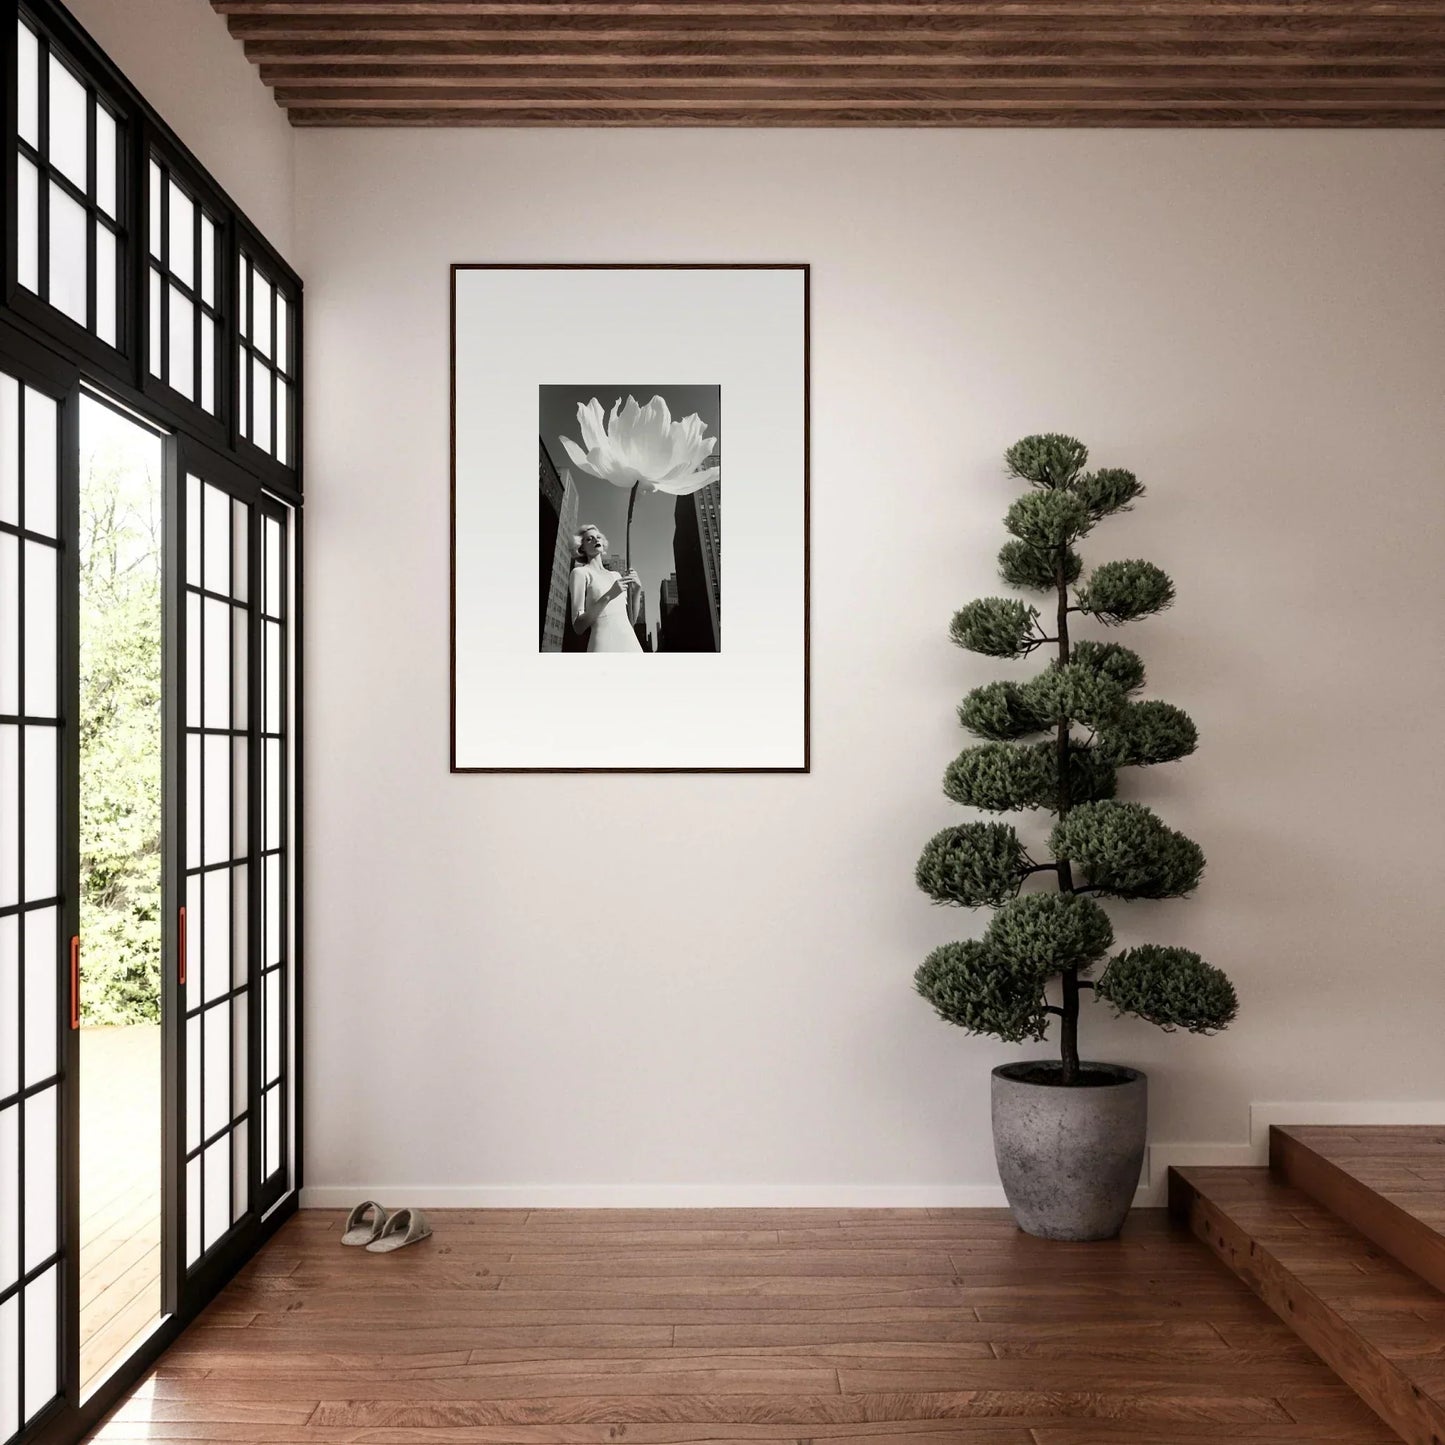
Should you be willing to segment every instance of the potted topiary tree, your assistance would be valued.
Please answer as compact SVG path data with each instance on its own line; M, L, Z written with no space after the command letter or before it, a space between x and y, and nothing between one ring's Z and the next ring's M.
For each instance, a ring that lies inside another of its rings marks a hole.
M1236 1016L1236 994L1226 975L1187 949L1147 944L1115 952L1095 979L1087 977L1109 954L1115 935L1100 899L1161 899L1185 896L1197 886L1205 864L1201 849L1141 804L1115 800L1117 769L1182 759L1196 748L1196 728L1184 712L1164 702L1134 700L1146 676L1139 656L1114 642L1070 639L1070 619L1079 615L1111 627L1159 612L1174 601L1174 585L1158 567L1141 560L1104 562L1080 584L1083 568L1075 545L1104 517L1128 509L1144 492L1134 474L1117 468L1086 472L1087 450L1073 437L1051 434L1026 437L1005 453L1009 472L1033 487L1008 510L998 568L1006 584L1051 597L1055 632L1045 633L1038 608L1016 598L985 598L965 605L952 619L951 636L957 645L990 657L1021 658L1046 645L1058 650L1046 670L1026 682L992 682L971 690L958 708L961 724L984 742L964 749L945 771L944 792L956 802L985 811L1044 810L1057 818L1047 839L1050 861L1035 862L1012 825L974 821L943 830L927 843L916 868L917 885L937 903L997 909L982 938L940 946L917 969L915 986L946 1022L1012 1043L1045 1038L1051 1017L1059 1022L1059 1059L1006 1064L992 1071L992 1114L996 1157L1007 1197L1020 1228L1043 1237L1074 1240L1110 1238L1119 1231L1139 1181L1146 1135L1146 1076L1129 1067L1080 1061L1077 1029L1083 992L1165 1029L1209 1033L1223 1028ZM1052 875L1054 889L1021 891L1036 875Z

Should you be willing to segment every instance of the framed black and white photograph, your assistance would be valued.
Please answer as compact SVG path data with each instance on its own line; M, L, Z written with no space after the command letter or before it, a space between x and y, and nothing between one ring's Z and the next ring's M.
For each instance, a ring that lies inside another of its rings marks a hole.
M808 267L801 265L458 265L452 269L452 770L458 771L806 771L808 766Z

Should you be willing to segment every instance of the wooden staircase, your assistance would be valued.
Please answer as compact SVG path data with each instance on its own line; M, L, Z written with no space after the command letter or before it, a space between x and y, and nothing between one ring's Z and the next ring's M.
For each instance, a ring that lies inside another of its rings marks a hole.
M1409 1445L1445 1445L1445 1127L1272 1127L1267 1168L1171 1168L1170 1207L1214 1253L1240 1277Z

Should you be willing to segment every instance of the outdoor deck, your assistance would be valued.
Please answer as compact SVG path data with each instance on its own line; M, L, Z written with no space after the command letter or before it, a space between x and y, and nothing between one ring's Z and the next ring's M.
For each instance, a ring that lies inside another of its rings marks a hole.
M81 1337L80 1368L83 1393L88 1392L130 1353L133 1343L153 1327L160 1314L161 1122L160 1028L156 1024L84 1029L81 1044Z

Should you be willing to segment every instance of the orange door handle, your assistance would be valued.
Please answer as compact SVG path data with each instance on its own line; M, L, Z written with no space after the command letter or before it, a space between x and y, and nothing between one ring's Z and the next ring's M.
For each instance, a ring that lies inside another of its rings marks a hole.
M80 980L79 973L80 941L78 936L73 936L70 945L70 980L71 986L70 1009L70 1027L74 1031L80 1027Z
M186 908L182 905L178 911L178 982L181 987L185 987L187 982L187 944L186 921Z

